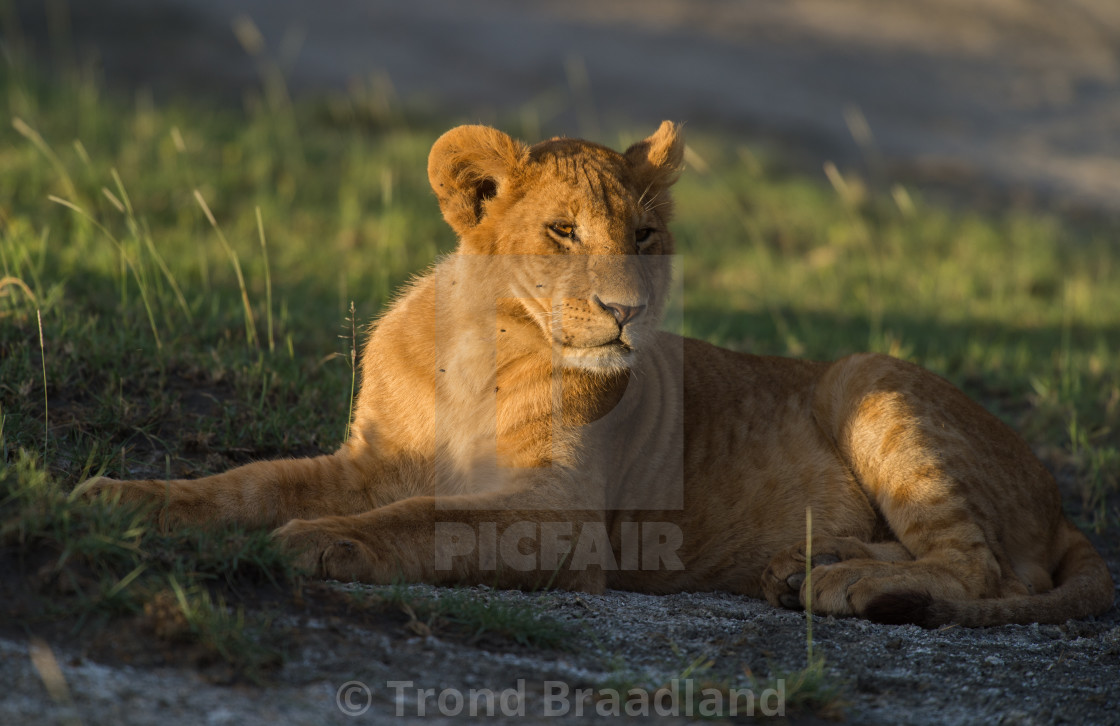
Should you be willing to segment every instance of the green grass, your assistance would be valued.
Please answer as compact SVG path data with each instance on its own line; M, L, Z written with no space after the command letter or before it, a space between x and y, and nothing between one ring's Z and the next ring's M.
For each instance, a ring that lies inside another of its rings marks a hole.
M354 382L354 344L401 283L454 245L427 184L425 158L432 141L454 121L420 118L373 95L338 96L292 106L273 82L238 111L193 102L156 105L141 93L132 103L105 93L87 74L73 72L45 81L14 53L0 63L0 519L8 552L36 567L27 580L65 596L35 617L119 617L176 602L190 638L207 643L207 631L238 630L237 606L219 600L212 583L232 588L287 569L264 541L242 532L230 546L197 533L169 538L149 530L141 518L71 501L66 493L86 476L191 476L219 471L246 460L332 451L345 438ZM685 333L750 352L828 358L866 349L912 359L951 379L1021 431L1062 481L1082 523L1103 533L1120 525L1120 251L1115 228L1022 211L991 215L927 204L912 189L868 189L858 178L833 170L817 179L793 174L729 137L690 128L689 167L676 189ZM460 603L448 611L479 632L504 629ZM600 140L617 147L652 131L652 126ZM505 629L513 641L526 631L519 625Z
M578 635L572 627L547 614L541 602L511 603L466 589L446 588L433 595L415 591L405 582L385 587L365 588L354 593L355 602L359 607L397 610L409 617L405 627L412 632L426 636L436 632L450 632L466 637L471 643L486 639L516 643L522 646L558 650L571 649Z
M450 237L430 209L423 160L431 135L400 127L373 134L342 127L311 110L320 129L298 154L277 135L276 120L264 110L250 118L216 112L191 118L176 110L124 109L119 105L87 100L86 85L39 87L19 82L8 68L0 80L18 127L0 127L0 272L7 283L0 292L0 398L8 450L32 447L45 452L51 471L71 483L77 471L66 463L94 458L95 467L123 476L135 465L187 475L199 466L198 454L214 454L211 469L254 456L335 448L346 428L349 341L338 340L352 299L357 321L369 321L398 284L430 261ZM49 435L45 436L44 378L51 409ZM38 347L37 315L42 312L43 355ZM268 308L271 279L278 283Z
M154 647L189 646L194 663L221 663L227 678L261 681L269 668L279 662L278 646L272 643L264 614L227 606L223 592L237 596L270 588L275 591L295 581L289 560L273 546L266 533L227 528L219 531L180 530L161 534L150 523L147 512L104 500L85 501L66 492L39 464L34 454L23 451L12 461L0 462L0 544L3 548L1 585L5 626L17 625L34 632L60 624L73 624L73 631L102 627L114 620L126 619L133 628L149 632Z
M738 673L720 673L714 667L714 660L701 656L691 660L677 672L668 677L657 678L633 671L622 659L616 659L611 674L595 687L597 706L584 708L589 714L605 700L608 706L619 703L618 714L628 713L626 705L636 710L643 704L661 704L665 708L675 701L677 713L709 718L725 718L734 712L738 716L773 716L778 708L787 716L811 714L815 717L832 721L843 721L848 684L828 671L823 657L812 657L804 669L789 671L772 668L769 678L759 678L747 668Z

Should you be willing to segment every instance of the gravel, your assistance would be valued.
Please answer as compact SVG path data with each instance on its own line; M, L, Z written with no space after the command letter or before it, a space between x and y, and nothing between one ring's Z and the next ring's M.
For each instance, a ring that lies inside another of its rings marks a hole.
M449 722L458 704L468 714L472 695L485 716L486 701L477 697L483 688L508 695L505 712L497 699L492 720L583 721L575 716L575 688L595 689L600 701L578 701L588 715L604 697L603 689L666 685L698 665L693 677L747 687L746 673L760 676L758 714L769 678L806 667L805 615L725 593L686 593L658 596L611 591L599 596L576 593L527 593L473 588L478 597L534 604L552 617L570 623L575 634L567 650L540 650L508 643L476 642L449 634L417 635L396 623L367 629L341 618L286 617L275 624L301 634L281 670L264 686L214 684L195 670L98 662L64 639L49 643L69 695L48 694L49 666L33 666L28 641L0 640L0 680L9 686L0 701L0 724L91 724L332 724L381 722L399 716L420 717L417 689L433 689L425 704L424 718ZM884 626L858 620L814 619L814 647L825 659L828 683L842 686L846 722L863 724L1103 724L1120 722L1120 612L1115 608L1099 618L1063 624L926 631L914 626ZM790 707L784 712L792 723L820 723L812 713ZM408 588L413 596L433 596L439 589L417 584ZM368 586L336 584L341 589L364 589Z

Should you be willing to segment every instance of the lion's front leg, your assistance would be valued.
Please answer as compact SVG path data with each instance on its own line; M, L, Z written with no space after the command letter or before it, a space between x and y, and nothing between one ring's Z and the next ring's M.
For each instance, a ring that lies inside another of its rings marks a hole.
M605 586L604 564L613 559L601 511L552 511L534 506L531 495L489 495L474 497L472 509L437 509L435 497L415 497L363 514L291 521L273 532L276 539L298 553L297 565L307 573L323 578L384 584L402 581L436 584L483 584L501 588L531 589L548 587L601 593Z
M106 496L118 498L122 505L151 506L154 518L165 531L180 525L209 526L236 524L251 528L275 528L292 519L360 513L411 494L407 486L395 486L404 481L411 485L422 478L417 472L402 472L402 465L335 454L311 458L256 462L216 475L194 480L153 480L119 481L99 477L80 486L83 496Z
M180 521L180 515L178 511L171 513L173 497L172 492L175 481L138 480L117 480L107 477L96 477L81 483L74 492L90 500L100 497L104 498L120 506L147 510L160 528L166 531L173 520ZM192 522L189 514L181 521Z

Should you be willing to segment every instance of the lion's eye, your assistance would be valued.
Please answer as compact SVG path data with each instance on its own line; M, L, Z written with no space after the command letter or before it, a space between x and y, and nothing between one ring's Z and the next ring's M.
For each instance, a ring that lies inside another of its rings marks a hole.
M550 231L561 238L573 239L575 235L575 227L571 224L560 222L549 224Z
M645 242L656 231L652 228L647 227L645 228L640 228L635 231L635 241L639 243Z

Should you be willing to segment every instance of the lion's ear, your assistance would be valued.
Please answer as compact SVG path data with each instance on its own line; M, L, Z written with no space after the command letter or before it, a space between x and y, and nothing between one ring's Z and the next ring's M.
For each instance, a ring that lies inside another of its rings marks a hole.
M485 212L485 202L501 192L503 187L528 161L528 148L497 129L479 125L458 126L445 133L435 142L429 155L428 166L429 181L438 199L443 216L456 233L461 236L481 221Z
M637 178L647 195L655 195L666 189L675 182L682 167L685 147L684 137L680 125L669 121L663 121L656 132L642 141L635 143L623 154L636 173Z

